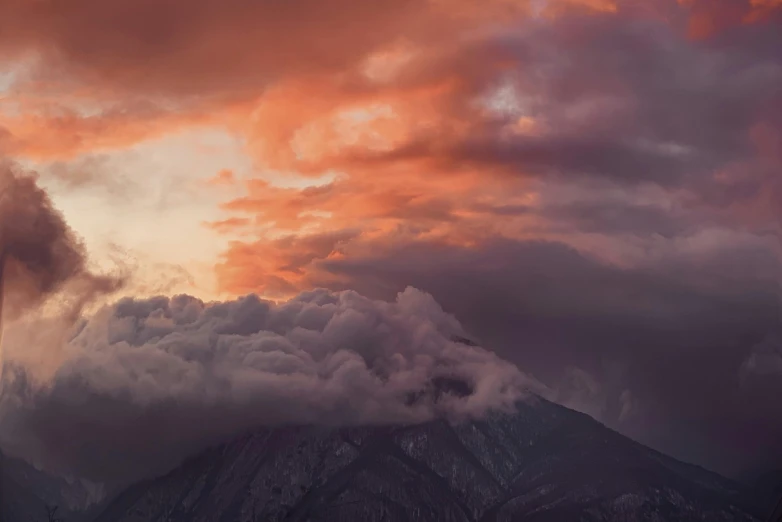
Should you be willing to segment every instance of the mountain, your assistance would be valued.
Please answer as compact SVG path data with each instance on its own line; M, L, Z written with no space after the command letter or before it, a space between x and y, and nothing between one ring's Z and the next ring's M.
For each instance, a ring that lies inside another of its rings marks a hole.
M57 515L68 522L80 522L84 520L84 515L97 505L102 491L81 481L64 479L39 470L23 460L0 455L0 510L2 522L34 522L47 520L47 507L58 507Z
M775 511L774 516L776 517L775 522L778 520L782 521L782 470L772 470L761 474L750 481L752 489L756 494L764 513L771 513Z
M10 459L0 453L0 521L5 522L35 522L39 520L44 520L46 513L46 506L42 499L30 490L21 485L9 471L9 465Z
M537 398L520 404L514 414L493 413L482 421L452 425L441 420L419 425L332 429L309 427L261 429L199 454L167 475L132 486L113 500L94 522L161 522L352 521L535 522L619 521L626 522L757 521L755 507L735 483L697 467L674 460L618 434L585 415Z

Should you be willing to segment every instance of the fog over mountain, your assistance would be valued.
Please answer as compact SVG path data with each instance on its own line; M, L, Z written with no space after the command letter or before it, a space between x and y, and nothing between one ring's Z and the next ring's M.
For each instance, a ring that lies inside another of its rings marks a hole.
M50 382L38 384L26 378L24 367L7 364L3 378L0 437L6 449L52 469L96 481L125 482L167 470L188 455L237 432L257 426L314 424L332 426L413 423L439 418L466 419L482 416L488 410L505 410L536 382L489 351L453 340L465 335L457 321L441 309L431 297L410 287L393 302L372 301L352 292L311 291L279 305L251 296L227 302L205 303L189 296L146 299L124 299L77 324L63 351L65 360ZM468 387L468 394L440 396L435 383L458 381Z

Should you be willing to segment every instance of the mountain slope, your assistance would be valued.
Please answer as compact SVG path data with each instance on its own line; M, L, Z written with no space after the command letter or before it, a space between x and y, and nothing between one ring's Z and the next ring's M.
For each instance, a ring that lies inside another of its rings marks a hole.
M782 521L782 470L773 470L762 474L751 481L751 486L756 495L764 513L773 513L772 517L775 522L778 520Z
M46 513L44 501L30 490L21 485L18 481L9 471L11 461L0 452L0 522L34 522L44 519Z
M31 491L45 503L52 506L58 506L61 512L71 511L76 512L85 510L98 502L101 497L101 490L95 486L91 486L79 480L67 480L40 470L20 459L6 458L4 466L4 472L22 487L29 491Z
M286 428L261 430L205 452L165 476L133 486L114 500L95 522L122 522L387 521L430 520L461 522L501 522L517 520L536 522L593 521L754 521L749 504L732 482L699 468L680 463L621 436L588 417L542 400L521 404L515 415L494 414L485 420L453 426L441 421L416 426L349 429Z
M0 511L3 515L0 522L30 522L45 521L47 517L47 506L57 507L57 516L68 522L82 522L90 519L98 507L101 491L81 481L64 479L39 470L23 460L0 455Z

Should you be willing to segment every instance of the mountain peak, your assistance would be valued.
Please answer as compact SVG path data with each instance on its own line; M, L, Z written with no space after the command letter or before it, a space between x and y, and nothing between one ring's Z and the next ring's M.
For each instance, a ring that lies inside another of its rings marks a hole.
M441 520L472 522L495 522L524 519L537 522L584 521L693 521L757 522L754 507L736 484L715 474L679 462L632 441L585 416L539 398L520 403L515 413L492 413L482 420L457 423L439 420L416 425L345 428L292 427L260 429L197 455L166 475L130 487L108 506L96 522L220 522L345 520L380 521ZM459 393L461 384L446 382L442 389Z

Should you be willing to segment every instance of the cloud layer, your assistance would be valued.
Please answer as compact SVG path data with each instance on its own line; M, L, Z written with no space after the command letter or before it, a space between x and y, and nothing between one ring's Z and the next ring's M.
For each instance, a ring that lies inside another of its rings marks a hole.
M0 434L5 448L53 470L113 485L167 470L182 459L209 444L259 426L300 424L343 425L419 422L437 417L463 419L481 415L489 409L506 409L525 396L527 388L539 386L512 365L488 351L460 340L464 335L461 326L428 295L410 287L390 302L370 300L352 291L337 293L321 290L304 293L278 305L251 295L231 302L207 303L188 296L144 300L124 299L79 326L64 349L65 361L50 382L40 386L28 379L23 367L11 364L5 370L0 408Z

